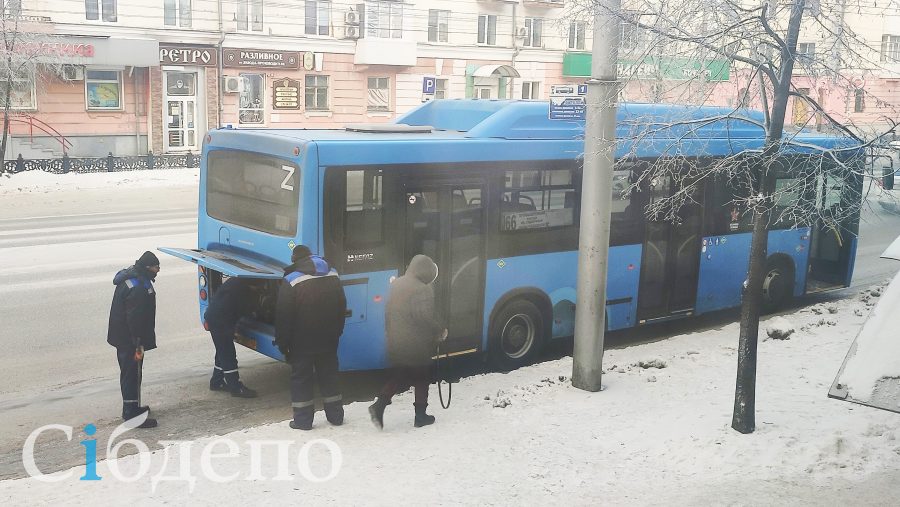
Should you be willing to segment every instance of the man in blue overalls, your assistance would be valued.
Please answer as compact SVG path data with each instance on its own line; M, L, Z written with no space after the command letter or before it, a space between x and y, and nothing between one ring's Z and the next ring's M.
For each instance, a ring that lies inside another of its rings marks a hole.
M246 387L239 379L238 366L234 342L235 326L242 316L250 314L252 292L250 281L244 278L232 277L219 286L210 299L204 318L215 347L215 364L210 383L210 390L230 392L233 397L252 398L257 396L256 391Z
M338 378L339 365L337 352L340 337L344 328L346 308L346 300L342 283L336 271L322 258L312 254L309 248L299 244L293 250L291 259L292 264L284 269L285 275L278 294L276 314L276 343L292 367L291 382L291 397L294 418L289 424L292 429L311 430L314 417L314 384L318 384L327 420L335 426L343 423L344 412Z
M140 392L144 352L156 348L155 332L156 296L152 283L160 270L159 260L151 251L145 251L133 266L121 270L114 276L113 283L116 286L110 311L107 342L116 348L118 361L120 368L120 385L123 401L122 418L126 421L147 413L147 418L137 427L144 428L157 427L157 421L149 417L150 407L140 405Z

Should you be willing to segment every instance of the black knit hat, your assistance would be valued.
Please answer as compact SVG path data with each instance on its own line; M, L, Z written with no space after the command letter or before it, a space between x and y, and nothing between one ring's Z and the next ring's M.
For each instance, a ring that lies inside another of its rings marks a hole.
M160 262L156 255L150 251L145 251L141 256L135 263L136 266L144 267L159 266Z
M298 245L293 248L291 257L291 261L295 262L300 259L306 258L311 256L311 250L307 246L303 245Z

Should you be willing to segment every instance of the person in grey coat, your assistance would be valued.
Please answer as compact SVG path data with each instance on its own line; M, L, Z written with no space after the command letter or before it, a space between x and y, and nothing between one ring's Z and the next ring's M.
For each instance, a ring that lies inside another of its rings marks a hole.
M420 427L434 423L435 418L426 412L433 357L439 342L446 338L447 332L435 314L435 298L432 284L438 277L438 266L426 255L416 255L411 261L405 274L392 283L385 311L387 353L390 366L389 379L382 389L374 404L369 407L371 419L380 430L383 426L383 414L393 395L412 386L415 392L415 410L414 427Z

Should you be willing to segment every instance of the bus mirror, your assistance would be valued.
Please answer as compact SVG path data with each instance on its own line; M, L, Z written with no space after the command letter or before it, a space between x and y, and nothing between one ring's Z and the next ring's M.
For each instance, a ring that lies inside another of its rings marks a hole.
M883 188L887 190L892 190L894 186L894 175L895 171L894 171L893 167L888 167L883 169Z

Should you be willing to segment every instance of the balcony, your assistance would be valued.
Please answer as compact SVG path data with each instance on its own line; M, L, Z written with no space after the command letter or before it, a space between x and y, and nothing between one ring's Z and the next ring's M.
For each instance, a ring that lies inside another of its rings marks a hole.
M357 40L354 58L354 64L361 65L379 65L412 66L416 65L417 59L417 46L416 41L399 38L364 37Z
M523 4L528 7L545 8L564 8L564 0L523 0Z

